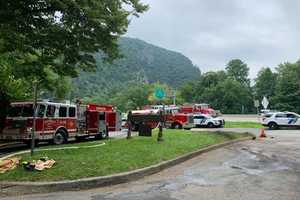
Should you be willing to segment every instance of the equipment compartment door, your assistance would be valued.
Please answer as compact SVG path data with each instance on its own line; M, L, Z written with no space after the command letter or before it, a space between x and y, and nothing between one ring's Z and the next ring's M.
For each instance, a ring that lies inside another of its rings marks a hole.
M99 123L98 121L99 125L98 128L98 132L101 133L106 131L106 113L104 112L100 112L99 115Z

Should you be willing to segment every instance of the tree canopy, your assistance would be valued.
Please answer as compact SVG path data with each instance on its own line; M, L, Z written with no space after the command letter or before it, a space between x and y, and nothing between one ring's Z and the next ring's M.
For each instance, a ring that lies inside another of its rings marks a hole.
M250 84L250 80L248 76L249 76L249 69L246 63L245 63L239 59L234 59L229 62L226 67L226 72L227 70L228 76L229 76L233 78L242 84Z
M281 110L286 111L292 111L300 113L300 60L294 63L288 63L280 64L278 68L277 69L278 73L277 82L275 89L275 94L273 97L274 107Z
M36 0L22 1L9 0L0 2L0 53L14 53L15 57L24 68L22 73L26 76L31 75L40 77L44 67L48 67L53 71L61 75L67 75L76 76L77 72L76 68L79 67L86 70L95 66L95 60L91 54L101 50L107 59L111 60L120 56L117 43L117 39L126 32L129 22L128 17L132 15L137 16L149 8L138 0L106 0L102 1L94 0L87 1L75 0L46 0L34 1Z
M276 73L273 73L271 69L267 67L268 68L263 68L259 71L256 80L255 78L254 92L255 98L260 100L263 99L264 96L268 97L272 97L275 95L276 81L277 77Z

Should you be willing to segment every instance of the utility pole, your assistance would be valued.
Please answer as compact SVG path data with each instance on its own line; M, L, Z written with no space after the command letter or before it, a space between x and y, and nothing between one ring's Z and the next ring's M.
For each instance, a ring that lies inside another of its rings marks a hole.
M176 90L173 90L173 105L176 105Z
M163 110L160 111L159 114L160 119L159 124L159 130L157 140L159 142L163 141L163 124L165 120L164 121L165 113L165 106L163 103Z
M127 116L127 124L128 126L127 137L125 138L130 139L131 139L132 123L132 111L129 111L128 115Z
M35 140L36 124L36 120L37 104L37 89L38 81L35 79L33 82L33 91L34 95L33 110L33 126L31 130L31 156L33 156L35 144Z

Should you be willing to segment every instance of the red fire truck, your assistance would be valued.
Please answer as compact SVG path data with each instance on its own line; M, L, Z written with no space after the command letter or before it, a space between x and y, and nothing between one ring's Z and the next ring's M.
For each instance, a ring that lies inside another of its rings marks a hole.
M109 131L121 130L121 118L119 113L110 105L105 105L89 104L85 105L66 103L56 103L48 101L39 101L37 104L37 109L34 111L33 106L33 102L18 102L12 103L6 121L5 127L0 135L0 140L11 141L22 141L29 144L31 140L31 135L33 124L33 116L35 112L36 119L35 134L36 141L50 141L56 144L66 143L69 138L75 138L77 139L91 136L95 136L97 138L107 138L109 135Z
M208 114L212 116L218 116L218 112L216 111L212 108L211 108L209 104L202 103L202 104L185 105L181 106L179 112L184 113L189 113L200 114L198 113L204 114Z
M180 108L176 106L170 105L172 106L167 106L163 109L165 109L166 117L166 126L167 128L178 129L182 129L182 128L186 129L190 129L194 127L193 116L193 114L189 113L180 113Z
M172 106L153 105L151 106L147 106L144 108L150 108L148 109L133 111L132 110L132 115L138 115L142 117L145 115L158 115L160 111L164 109L165 111L165 124L166 128L180 129L184 128L185 129L189 129L194 127L193 118L193 114L187 113L180 113L178 107L171 105ZM157 127L158 123L151 123L153 124L149 124L151 128L153 128ZM133 127L135 128L132 130L138 130L138 124L134 123Z

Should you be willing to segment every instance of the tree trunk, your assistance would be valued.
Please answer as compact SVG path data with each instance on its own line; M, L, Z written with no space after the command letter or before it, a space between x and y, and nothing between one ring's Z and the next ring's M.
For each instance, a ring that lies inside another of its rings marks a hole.
M5 126L5 121L7 116L8 110L10 104L10 100L8 96L5 92L0 92L0 133L1 133Z

